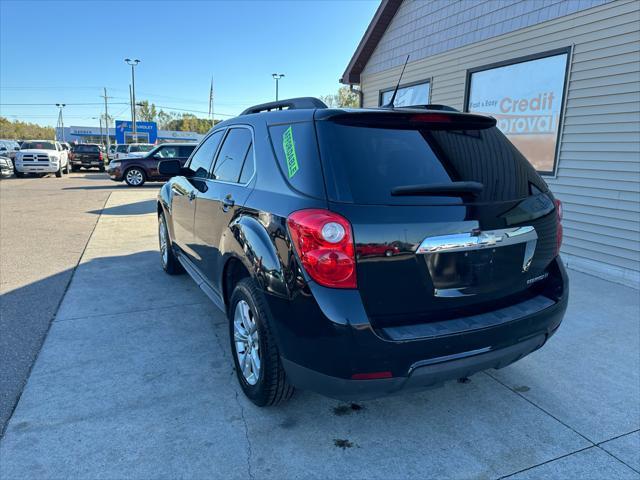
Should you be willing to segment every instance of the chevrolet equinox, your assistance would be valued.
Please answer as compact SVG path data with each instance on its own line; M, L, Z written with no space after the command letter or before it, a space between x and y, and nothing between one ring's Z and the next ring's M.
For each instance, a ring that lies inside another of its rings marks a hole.
M208 296L227 316L232 355L238 380L246 396L259 406L276 404L291 397L295 388L308 389L338 399L364 399L425 388L491 368L503 368L541 347L558 330L569 299L567 277L558 254L562 239L561 206L531 165L497 128L495 118L465 113L438 104L410 108L334 109L313 98L299 98L250 107L237 117L218 124L205 136L184 166L174 159L160 162L160 174L171 178L160 190L157 206L162 267L169 275L187 271Z

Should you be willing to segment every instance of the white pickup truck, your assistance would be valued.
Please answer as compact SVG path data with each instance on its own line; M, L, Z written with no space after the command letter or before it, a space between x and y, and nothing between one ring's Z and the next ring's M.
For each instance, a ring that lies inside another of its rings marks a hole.
M69 174L70 168L67 150L64 149L59 142L51 140L26 140L21 146L20 151L16 152L15 161L15 173L17 177L22 177L28 173L44 174L47 173L55 173L56 177L61 177L63 173Z

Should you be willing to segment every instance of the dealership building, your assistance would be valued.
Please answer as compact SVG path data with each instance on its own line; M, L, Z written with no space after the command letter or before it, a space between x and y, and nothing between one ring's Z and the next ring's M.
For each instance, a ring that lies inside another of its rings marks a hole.
M564 238L561 255L569 267L638 288L640 284L640 2L636 0L491 0L461 1L438 0L383 0L341 79L342 83L360 86L362 106L369 107L384 105L389 101L405 61L409 58L395 102L396 106L443 104L464 111L483 113L497 118L498 126L538 170L564 206Z
M155 122L136 122L137 131L136 132L137 143L149 143L153 144L171 142L198 142L204 135L195 132L181 131L159 130ZM64 128L62 136L57 131L57 138L70 143L107 143L105 137L106 133L104 128L98 127L74 126ZM115 120L115 128L108 128L109 142L112 144L122 144L134 142L132 122L127 121Z

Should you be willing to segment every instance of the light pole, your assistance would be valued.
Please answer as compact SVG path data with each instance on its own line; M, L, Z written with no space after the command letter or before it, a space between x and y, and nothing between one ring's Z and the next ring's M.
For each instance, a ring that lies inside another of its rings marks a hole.
M58 141L64 141L64 130L63 115L62 110L67 105L62 103L58 103L55 105L59 108L58 125L59 132L58 137Z
M135 96L135 78L134 67L140 63L140 60L136 59L132 60L128 58L124 60L127 64L131 66L132 84L132 106L133 138L134 142L137 142L137 134L136 117L136 113L135 109L136 105Z
M279 80L284 77L285 77L285 74L281 73L273 73L272 76L274 78L276 87L275 88L275 98L277 102L278 100L278 92L279 92L278 88L279 84Z

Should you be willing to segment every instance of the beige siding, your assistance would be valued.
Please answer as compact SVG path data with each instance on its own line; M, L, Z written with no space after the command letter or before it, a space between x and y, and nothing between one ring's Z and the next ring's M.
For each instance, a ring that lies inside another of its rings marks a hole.
M560 144L557 176L545 178L565 207L565 240L562 253L569 266L588 271L636 286L640 283L640 1L617 0L612 2L413 62L408 63L403 84L431 78L431 103L443 103L462 109L467 69L531 54L574 45L563 128ZM373 73L365 69L361 77L365 106L377 106L379 91L394 86L401 67Z

